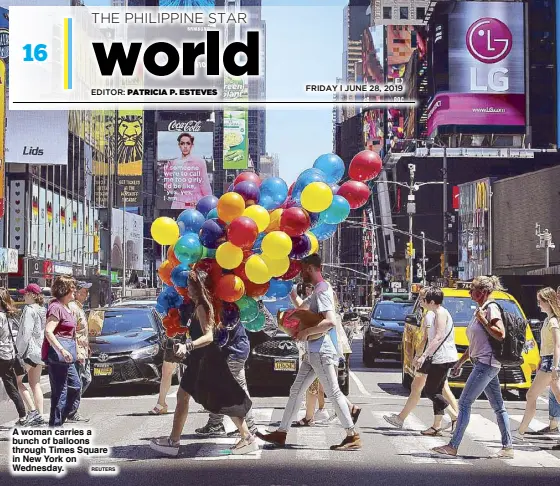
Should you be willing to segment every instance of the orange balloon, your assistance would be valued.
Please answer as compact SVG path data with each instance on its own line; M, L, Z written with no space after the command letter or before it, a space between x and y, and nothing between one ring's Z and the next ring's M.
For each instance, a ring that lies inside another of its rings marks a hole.
M173 286L173 283L171 279L171 273L173 269L176 265L173 265L169 260L165 260L159 268L158 270L158 274L163 283L164 283L169 286Z
M255 284L249 281L245 281L246 292L246 296L256 298L261 297L268 292L270 286L270 282L266 282L265 284Z
M184 301L183 301L185 304L189 302L190 300L190 296L187 288L180 287L176 287L176 291L184 298Z
M244 295L245 291L245 286L243 280L239 277L232 274L228 274L221 277L216 288L216 294L219 299L228 302L232 303L237 301Z
M217 209L219 219L227 223L232 222L236 218L242 216L245 209L245 201L242 196L234 192L223 194L218 202Z
M270 213L270 223L268 227L266 228L265 233L269 233L275 231L279 231L280 229L280 222L283 211L283 209L276 209Z
M169 246L167 253L167 259L173 266L177 266L181 263L177 258L175 254L174 249L175 244Z

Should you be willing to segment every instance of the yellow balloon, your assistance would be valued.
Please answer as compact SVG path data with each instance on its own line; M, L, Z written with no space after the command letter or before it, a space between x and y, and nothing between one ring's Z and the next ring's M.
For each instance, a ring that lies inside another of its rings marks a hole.
M230 270L237 268L242 262L243 258L243 253L242 249L236 246L229 242L225 242L219 246L216 252L216 261L223 269Z
M265 236L262 242L262 249L263 253L271 258L278 259L284 258L288 256L292 250L292 240L285 232L279 231L273 231Z
M251 255L247 260L245 264L245 273L250 281L256 284L261 285L267 283L271 279L271 275L268 267L266 263L260 255Z
M242 196L234 192L230 192L221 196L218 202L217 209L219 219L227 223L229 223L238 217L242 215L245 208L245 202Z
M330 186L322 182L314 182L306 186L301 195L301 203L303 208L311 212L321 212L326 210L331 204L333 200L333 194Z
M273 259L268 256L264 254L261 257L267 265L270 273L274 277L279 277L285 274L288 270L290 266L290 259L287 257L279 259Z
M243 215L255 221L257 225L259 233L263 232L269 226L270 222L270 216L267 210L263 207L259 205L252 205L244 210Z
M154 240L160 245L169 246L174 244L179 239L180 233L178 225L172 218L166 217L160 217L153 221L151 228L151 234Z
M309 239L311 243L311 247L310 254L318 253L319 249L319 244L318 240L315 235L311 232L307 232L305 233Z
M270 213L270 223L264 232L269 233L273 231L279 231L280 229L280 222L283 211L283 209L276 209Z

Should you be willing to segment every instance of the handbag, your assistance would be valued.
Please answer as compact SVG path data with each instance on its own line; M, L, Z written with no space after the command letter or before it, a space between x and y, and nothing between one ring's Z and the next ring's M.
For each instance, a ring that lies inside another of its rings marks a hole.
M453 331L454 330L454 326L452 323L452 326L449 332L445 338L439 345L435 351L432 356L426 358L423 364L418 370L418 372L425 374L429 374L432 365L433 357L434 356L436 355L439 350L447 340ZM426 349L428 344L426 342ZM434 324L435 326L435 322L434 320Z
M25 364L24 361L18 352L15 342L10 322L11 318L6 316L7 317L8 327L12 341L15 354L14 362L13 366L16 376L22 376L26 374Z
M57 339L61 345L66 351L70 353L72 357L72 361L70 363L66 361L62 353L53 347L54 346L49 345L48 356L48 364L61 364L70 365L76 362L77 358L77 349L76 340L72 338L57 337Z

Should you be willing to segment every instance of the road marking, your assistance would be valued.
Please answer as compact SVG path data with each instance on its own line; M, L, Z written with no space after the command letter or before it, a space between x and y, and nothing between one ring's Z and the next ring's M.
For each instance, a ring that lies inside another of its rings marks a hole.
M350 371L349 374L356 384L359 390L364 396L371 397L371 395L367 390L361 381L353 371Z
M529 428L534 431L537 431L544 428L548 425L538 420L534 419L529 423ZM521 423L523 419L523 415L509 415L510 420L512 420L521 424Z
M552 468L560 468L560 459L545 451L540 450L528 440L526 444L514 446L515 452L515 458L510 460L503 460L509 465L514 467L533 468L543 467ZM478 414L471 415L469 426L466 432L470 439L480 444L493 454L501 448L501 434L498 425L494 422Z

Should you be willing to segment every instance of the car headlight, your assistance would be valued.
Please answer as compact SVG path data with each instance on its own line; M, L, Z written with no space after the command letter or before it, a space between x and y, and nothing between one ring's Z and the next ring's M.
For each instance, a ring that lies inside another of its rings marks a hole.
M159 344L154 344L149 346L141 348L132 352L131 354L131 358L134 359L138 359L151 357L157 355L160 349L160 348Z
M531 350L536 348L536 342L533 340L527 340L525 344L523 350L524 353L528 353Z

